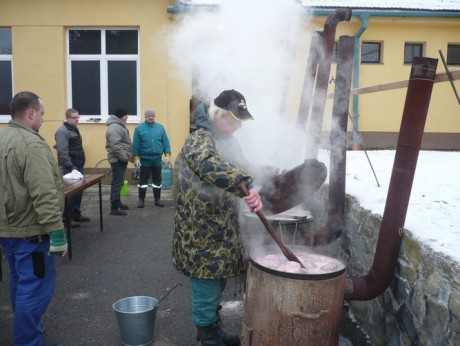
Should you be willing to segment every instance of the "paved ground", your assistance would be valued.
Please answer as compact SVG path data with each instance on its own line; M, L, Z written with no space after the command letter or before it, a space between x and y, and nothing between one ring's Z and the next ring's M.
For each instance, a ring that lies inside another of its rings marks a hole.
M128 195L124 200L130 208L128 217L109 216L108 189L104 188L103 204L104 212L104 231L99 233L97 190L92 188L85 192L83 207L84 214L91 217L91 221L72 231L73 261L60 257L57 262L58 277L57 289L53 300L43 320L45 327L45 338L53 342L60 341L66 346L107 345L114 346L122 344L115 314L111 305L121 298L140 295L161 298L172 288L180 283L159 305L155 326L155 346L194 346L199 344L195 341L196 330L191 321L190 306L190 290L187 278L177 273L171 264L171 244L174 209L170 191L163 192L166 204L165 208L154 207L153 196L148 195L144 209L137 209L137 190L131 186ZM238 333L241 328L243 305L243 284L240 277L230 280L225 293L222 316L226 328ZM4 258L2 262L4 280L0 284L0 346L12 345L12 315L8 295L8 267ZM344 309L340 341L340 345L367 345L366 338L348 317Z

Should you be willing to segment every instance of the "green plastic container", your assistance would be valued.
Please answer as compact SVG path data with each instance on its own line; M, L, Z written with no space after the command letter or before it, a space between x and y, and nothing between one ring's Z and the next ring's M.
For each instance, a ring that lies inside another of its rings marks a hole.
M124 180L124 183L120 191L120 197L123 197L128 195L128 180Z

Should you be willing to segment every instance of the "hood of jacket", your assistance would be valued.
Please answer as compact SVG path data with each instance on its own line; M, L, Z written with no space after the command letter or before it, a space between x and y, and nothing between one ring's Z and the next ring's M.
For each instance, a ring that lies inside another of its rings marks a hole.
M197 107L194 113L194 125L195 129L198 128L205 128L215 132L215 128L208 116L208 113L209 105L208 105L204 103L200 103Z
M113 124L118 124L124 127L125 127L125 125L121 119L113 115L110 115L106 122L106 126L109 126Z

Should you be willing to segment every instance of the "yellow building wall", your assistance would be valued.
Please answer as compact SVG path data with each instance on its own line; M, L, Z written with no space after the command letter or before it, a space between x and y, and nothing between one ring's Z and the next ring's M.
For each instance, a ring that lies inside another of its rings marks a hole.
M460 19L428 19L384 18L370 17L368 27L361 37L361 41L382 41L382 64L360 64L360 87L365 87L409 79L411 65L403 63L405 42L423 43L425 48L424 56L439 59L437 74L446 72L438 51L441 50L447 60L447 43L460 43ZM407 88L359 95L359 131L398 132L403 111ZM460 131L460 107L449 82L434 84L426 125L425 132L451 133ZM457 65L448 67L452 70L458 69Z
M65 118L64 111L72 105L67 105L67 72L66 31L68 27L86 27L107 28L134 27L139 28L140 38L140 121L143 121L143 113L146 108L154 108L157 114L156 121L164 125L170 140L173 158L177 155L189 130L189 110L190 86L180 80L170 77L172 68L168 59L168 39L164 35L168 33L171 19L166 11L170 1L158 0L136 0L135 4L125 0L71 1L0 0L0 27L11 28L13 48L13 83L14 93L24 90L34 91L43 99L45 106L45 117L40 133L52 147L55 143L54 134ZM91 168L102 159L106 158L105 143L106 124L86 124L80 123L79 128L82 135L84 148L87 158L86 167ZM130 123L128 127L132 137L136 123ZM0 129L6 127L6 124L0 124Z
M105 28L135 27L140 29L140 121L145 108L154 108L157 113L157 121L165 126L170 140L174 159L180 149L189 130L189 102L192 92L191 75L178 77L168 56L168 36L179 15L170 15L165 11L172 1L160 0L136 0L135 4L123 0L73 1L51 0L0 0L0 27L12 28L14 93L23 90L35 91L45 102L45 122L40 131L50 145L54 145L54 133L64 119L64 110L72 105L67 104L66 28L71 27L88 27ZM425 56L440 58L437 50L441 49L447 56L447 43L460 43L460 19L427 19L370 17L367 28L360 41L383 41L383 55L381 64L360 64L360 87L370 86L409 79L410 64L403 64L404 42L426 42ZM359 96L359 132L398 132L407 89L398 89ZM459 106L448 82L435 84L425 132L460 133ZM296 64L292 70L292 76L286 102L287 116L294 119L297 115L311 35L314 29L323 28L326 17L317 17L311 23L306 17L305 33L299 40ZM87 159L86 167L90 168L106 156L105 147L105 124L79 124ZM354 16L351 21L338 23L336 39L341 35L354 35L361 26L361 21ZM326 106L323 130L329 131L332 109L332 99L328 99ZM128 127L132 136L137 123L130 123ZM443 65L439 62L438 73L445 72ZM335 75L336 65L332 64L331 76ZM334 85L330 83L329 92L333 92ZM352 115L352 102L350 102L350 112ZM7 124L0 124L2 129Z

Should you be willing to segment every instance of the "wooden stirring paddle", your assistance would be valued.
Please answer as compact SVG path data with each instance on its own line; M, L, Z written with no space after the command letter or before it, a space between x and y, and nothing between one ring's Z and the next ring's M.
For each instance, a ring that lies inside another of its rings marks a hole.
M271 236L280 248L285 257L290 261L296 262L300 264L302 268L306 268L303 264L297 257L283 242L266 218L262 211L258 211L254 213L256 213L263 224ZM248 196L249 192L244 184L240 184L238 187L243 196Z

